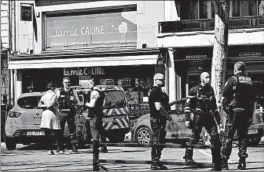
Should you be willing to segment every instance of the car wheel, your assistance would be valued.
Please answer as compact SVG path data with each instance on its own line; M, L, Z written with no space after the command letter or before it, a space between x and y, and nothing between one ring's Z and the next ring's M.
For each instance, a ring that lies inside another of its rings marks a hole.
M141 127L137 130L136 134L136 138L135 138L138 144L144 145L145 144L150 144L152 141L153 135L151 131L151 129L148 129L150 128L143 126L145 127Z
M6 137L5 140L6 147L8 150L12 150L16 149L16 143L14 139L12 138L10 138Z
M108 138L111 143L119 143L123 142L125 138L125 134L123 133L119 133L115 135L113 134L110 136Z
M254 146L258 145L261 140L261 137L259 136L255 136L257 137L253 137L248 139L248 143L250 146Z

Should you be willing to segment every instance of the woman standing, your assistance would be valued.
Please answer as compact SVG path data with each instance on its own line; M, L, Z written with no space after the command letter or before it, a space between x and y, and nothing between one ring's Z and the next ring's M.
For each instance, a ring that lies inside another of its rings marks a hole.
M61 139L60 132L61 128L60 124L58 106L58 100L55 92L55 86L53 82L49 82L47 85L48 91L42 96L39 105L42 109L43 108L41 124L40 128L44 130L46 139L45 141L46 147L47 145L48 153L49 155L53 155L54 153L52 149L56 137L59 145L61 149Z

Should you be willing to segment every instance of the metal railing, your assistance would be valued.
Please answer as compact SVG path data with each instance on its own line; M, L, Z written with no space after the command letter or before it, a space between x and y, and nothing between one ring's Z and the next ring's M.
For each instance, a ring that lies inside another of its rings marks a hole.
M171 21L167 21L159 22L159 33L165 33L182 32L201 31L206 31L213 30L214 28L214 19L198 19L196 20L187 20ZM229 28L232 29L237 29L256 28L264 28L264 16L246 16L244 17L233 17L229 19Z

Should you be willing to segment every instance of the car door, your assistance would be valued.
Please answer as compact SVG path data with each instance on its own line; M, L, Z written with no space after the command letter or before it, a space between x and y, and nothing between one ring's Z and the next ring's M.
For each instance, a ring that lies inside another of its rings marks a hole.
M170 112L172 117L172 121L168 121L166 126L167 136L166 134L167 139L188 139L191 135L191 130L185 126L185 121L184 106L184 102L185 104L184 98L183 100L177 101L176 105L176 109L171 111Z

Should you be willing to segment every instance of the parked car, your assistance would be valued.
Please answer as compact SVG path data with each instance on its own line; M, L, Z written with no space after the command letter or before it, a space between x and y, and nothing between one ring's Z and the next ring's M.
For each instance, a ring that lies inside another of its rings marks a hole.
M97 85L96 87L100 88L105 95L103 107L103 125L107 137L110 142L123 142L126 134L130 131L130 127L129 112L127 106L127 102L123 88L118 86L112 85ZM91 90L81 87L74 87L75 91L76 91L79 98L80 108L78 117L77 122L77 134L80 141L78 142L88 142L91 138L89 127L84 126L89 124L88 110L83 107L85 99L86 101L88 95ZM86 128L88 128L87 132Z
M21 143L25 144L29 143L40 142L42 138L43 140L44 133L40 128L42 109L38 109L38 103L43 93L39 92L33 92L29 93L26 93L21 95L18 99L14 107L8 112L5 123L5 141L7 149L10 150L15 149L17 143Z
M177 101L176 107L177 107L175 111L171 111L170 113L172 117L172 121L167 121L166 132L167 130L166 139L168 141L174 141L172 142L181 141L185 141L189 139L191 135L191 130L186 127L185 124L185 116L183 111L183 107L185 102L185 99L181 99L183 100ZM153 133L151 129L150 122L150 113L143 115L138 118L133 125L131 132L132 132L132 139L133 141L138 143L139 144L147 144L151 143L153 137ZM259 109L255 108L255 111L253 117L252 124L249 128L248 134L249 138L249 144L254 145L258 144L261 139L263 135L263 125L264 127L263 118L263 111L261 114ZM203 128L200 141L204 142L204 143L208 141L207 139L208 137L205 129ZM237 137L235 134L235 139L237 139Z

